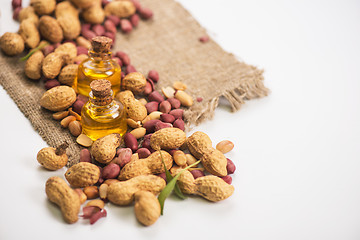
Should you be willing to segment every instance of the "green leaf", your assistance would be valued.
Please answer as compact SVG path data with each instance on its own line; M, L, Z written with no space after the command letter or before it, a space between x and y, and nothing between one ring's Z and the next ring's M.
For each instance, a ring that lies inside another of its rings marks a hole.
M179 177L183 172L192 167L200 163L200 160L196 162L183 169L169 182L161 192L158 197L159 202L161 207L161 215L163 215L163 213L164 203L166 199L171 193L174 189L176 185L176 182ZM161 153L160 154L161 156Z
M28 59L28 57L29 59L31 55L37 51L40 50L46 46L50 44L48 43L44 43L42 44L37 47L33 49L25 56L20 59L22 61L24 61Z
M161 192L158 197L159 202L161 207L161 215L163 215L163 211L165 199L170 195L174 188L177 180L179 176L180 175L177 175L171 180Z
M173 178L170 172L166 167L161 151L159 150L160 155L162 162L164 166L167 182L169 183ZM186 196L182 193L180 188L176 182L174 191L177 196L181 199L186 199Z
M176 183L175 185L174 192L176 195L177 196L181 199L183 200L187 198L186 197L182 192L178 184Z

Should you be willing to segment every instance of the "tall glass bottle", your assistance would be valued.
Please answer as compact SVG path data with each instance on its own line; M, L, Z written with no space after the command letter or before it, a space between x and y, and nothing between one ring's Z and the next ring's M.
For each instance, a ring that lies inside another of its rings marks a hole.
M121 80L121 68L117 62L111 59L112 54L110 50L112 42L110 38L99 36L93 38L91 43L92 47L89 51L89 58L85 60L79 65L78 70L77 80L75 82L74 87L78 93L85 96L89 96L90 90L90 84L93 80L100 79L106 79L110 81L112 90L115 96L120 90Z
M122 104L114 100L110 81L102 79L98 80L95 80L90 83L91 92L89 94L89 101L83 106L81 114L81 119L82 129L83 133L93 140L94 140L112 133L118 133L122 136L127 130L126 114Z

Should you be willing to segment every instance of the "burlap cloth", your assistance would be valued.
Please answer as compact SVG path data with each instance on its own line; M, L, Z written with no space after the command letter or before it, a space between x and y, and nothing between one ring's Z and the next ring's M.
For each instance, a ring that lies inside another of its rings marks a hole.
M263 84L263 71L239 61L231 54L226 52L212 40L206 43L199 42L198 38L206 34L206 30L178 3L173 0L143 0L142 4L154 10L154 18L149 21L141 21L138 27L130 34L126 35L118 33L114 51L119 50L127 52L137 70L145 74L151 69L155 69L159 72L160 80L157 86L158 90L163 86L172 86L173 81L181 81L187 84L188 88L186 91L195 98L203 98L201 102L194 101L194 105L185 111L185 118L188 124L195 125L207 119L211 118L221 96L225 97L229 102L233 111L238 110L245 100L266 96L268 91ZM0 83L43 139L51 146L55 146L65 141L71 144L68 150L70 165L78 161L80 148L76 143L74 137L70 135L68 130L61 128L59 122L52 119L52 113L39 107L39 100L45 91L42 82L34 82L27 79L24 74L24 62L20 62L18 57L8 57L1 53L0 58Z

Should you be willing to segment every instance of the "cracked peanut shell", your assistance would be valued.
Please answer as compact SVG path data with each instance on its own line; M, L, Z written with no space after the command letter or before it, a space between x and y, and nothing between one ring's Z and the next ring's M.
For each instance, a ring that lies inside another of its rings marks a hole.
M40 150L37 155L37 161L45 168L49 170L56 170L60 169L66 165L68 161L68 156L64 153L60 155L57 155L56 152L56 148L51 147L47 147Z

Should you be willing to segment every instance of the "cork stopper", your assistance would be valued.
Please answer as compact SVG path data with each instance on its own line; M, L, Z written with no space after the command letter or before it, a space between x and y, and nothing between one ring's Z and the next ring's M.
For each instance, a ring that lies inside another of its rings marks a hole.
M111 85L110 81L109 81L105 79L97 79L99 80L95 80L90 83L90 89L91 87L93 98L94 96L93 102L97 105L99 105L103 106L108 104L111 103L113 99L112 94Z
M92 43L91 41L92 46L92 50L95 52L102 53L106 53L110 51L112 43L112 41L110 38L102 36L99 36L92 38Z

